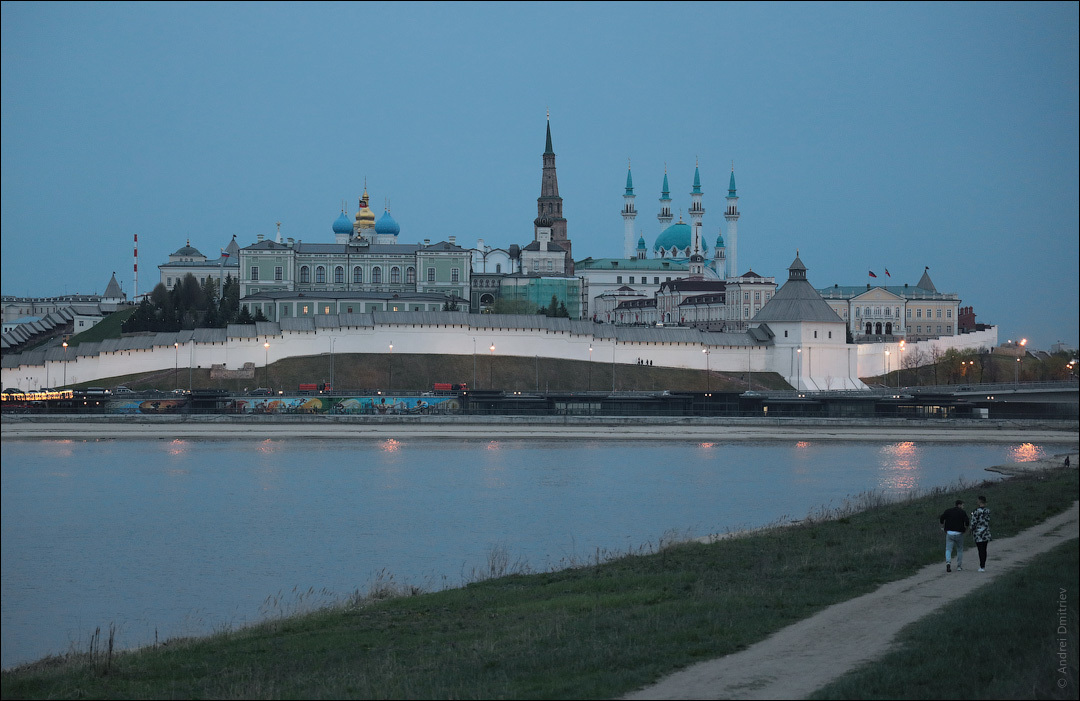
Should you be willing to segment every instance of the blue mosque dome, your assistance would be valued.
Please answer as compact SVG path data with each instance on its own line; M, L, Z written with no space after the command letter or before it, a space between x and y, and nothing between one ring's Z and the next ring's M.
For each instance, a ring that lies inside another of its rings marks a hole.
M715 243L716 248L724 248L725 246L724 241L722 235L718 235L716 241L716 245Z
M693 239L691 226L681 221L668 227L659 235L653 247L654 252L658 253L662 250L670 252L673 247L678 250L677 255L684 256L689 255L685 252L693 247ZM706 244L702 241L702 253L706 253Z
M390 214L387 209L382 216L375 224L375 232L378 234L392 234L396 236L400 233L400 227L399 225Z
M332 227L335 234L353 234L353 227L351 222L343 211L334 222Z

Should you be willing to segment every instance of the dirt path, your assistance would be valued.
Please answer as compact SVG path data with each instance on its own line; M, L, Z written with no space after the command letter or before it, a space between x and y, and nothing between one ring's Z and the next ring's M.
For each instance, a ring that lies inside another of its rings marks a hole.
M831 607L810 618L783 629L771 637L740 652L689 667L651 686L624 697L630 699L803 699L822 686L859 665L884 655L901 629L1003 573L1018 568L1034 556L1070 539L1080 538L1080 502L1075 502L1070 510L1013 537L990 543L987 573L978 573L978 554L974 547L965 549L965 570L948 574L942 563L927 566L915 575L883 586L876 591Z

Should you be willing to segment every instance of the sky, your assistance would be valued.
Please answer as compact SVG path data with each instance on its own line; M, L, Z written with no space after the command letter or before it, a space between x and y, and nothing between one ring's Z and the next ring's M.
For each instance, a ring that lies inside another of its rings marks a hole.
M0 287L5 296L103 292L112 271L130 296L134 291L133 236L139 235L140 294L157 284L157 266L187 241L213 259L234 235L242 247L275 232L310 243L334 241L330 226L344 206L351 218L366 182L377 217L388 203L406 243L455 237L464 246L525 244L532 240L548 112L574 258L622 256L622 198L628 162L632 166L639 230L650 246L660 232L655 212L666 166L675 210L687 215L695 163L701 166L706 242L727 229L721 213L733 164L739 196L738 268L784 280L797 251L814 286L917 283L926 267L939 291L956 293L983 323L998 325L1000 341L1024 337L1036 348L1079 343L1078 3L782 4L757 3L111 4L2 3L2 64Z

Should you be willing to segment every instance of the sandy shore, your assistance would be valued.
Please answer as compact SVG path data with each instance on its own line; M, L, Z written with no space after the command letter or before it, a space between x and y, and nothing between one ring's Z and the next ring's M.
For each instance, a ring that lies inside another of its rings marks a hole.
M643 440L742 441L788 440L869 440L941 441L1013 443L1078 442L1078 425L1074 422L1031 422L860 420L782 419L778 420L683 417L594 417L448 416L371 417L361 416L271 416L168 415L162 416L5 416L0 423L1 439L200 439L217 440L256 439L402 439L409 438Z

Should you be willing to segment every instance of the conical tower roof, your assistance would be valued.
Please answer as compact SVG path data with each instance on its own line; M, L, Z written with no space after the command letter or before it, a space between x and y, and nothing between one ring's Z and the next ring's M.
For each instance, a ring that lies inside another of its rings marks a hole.
M103 298L110 299L122 298L123 294L115 277L115 273L114 271L104 293Z
M916 286L921 289L936 293L937 291L935 286L929 276L928 271L929 269L927 265L920 280Z
M806 277L807 269L798 255L789 267L789 278L753 318L754 322L844 322L813 287Z

